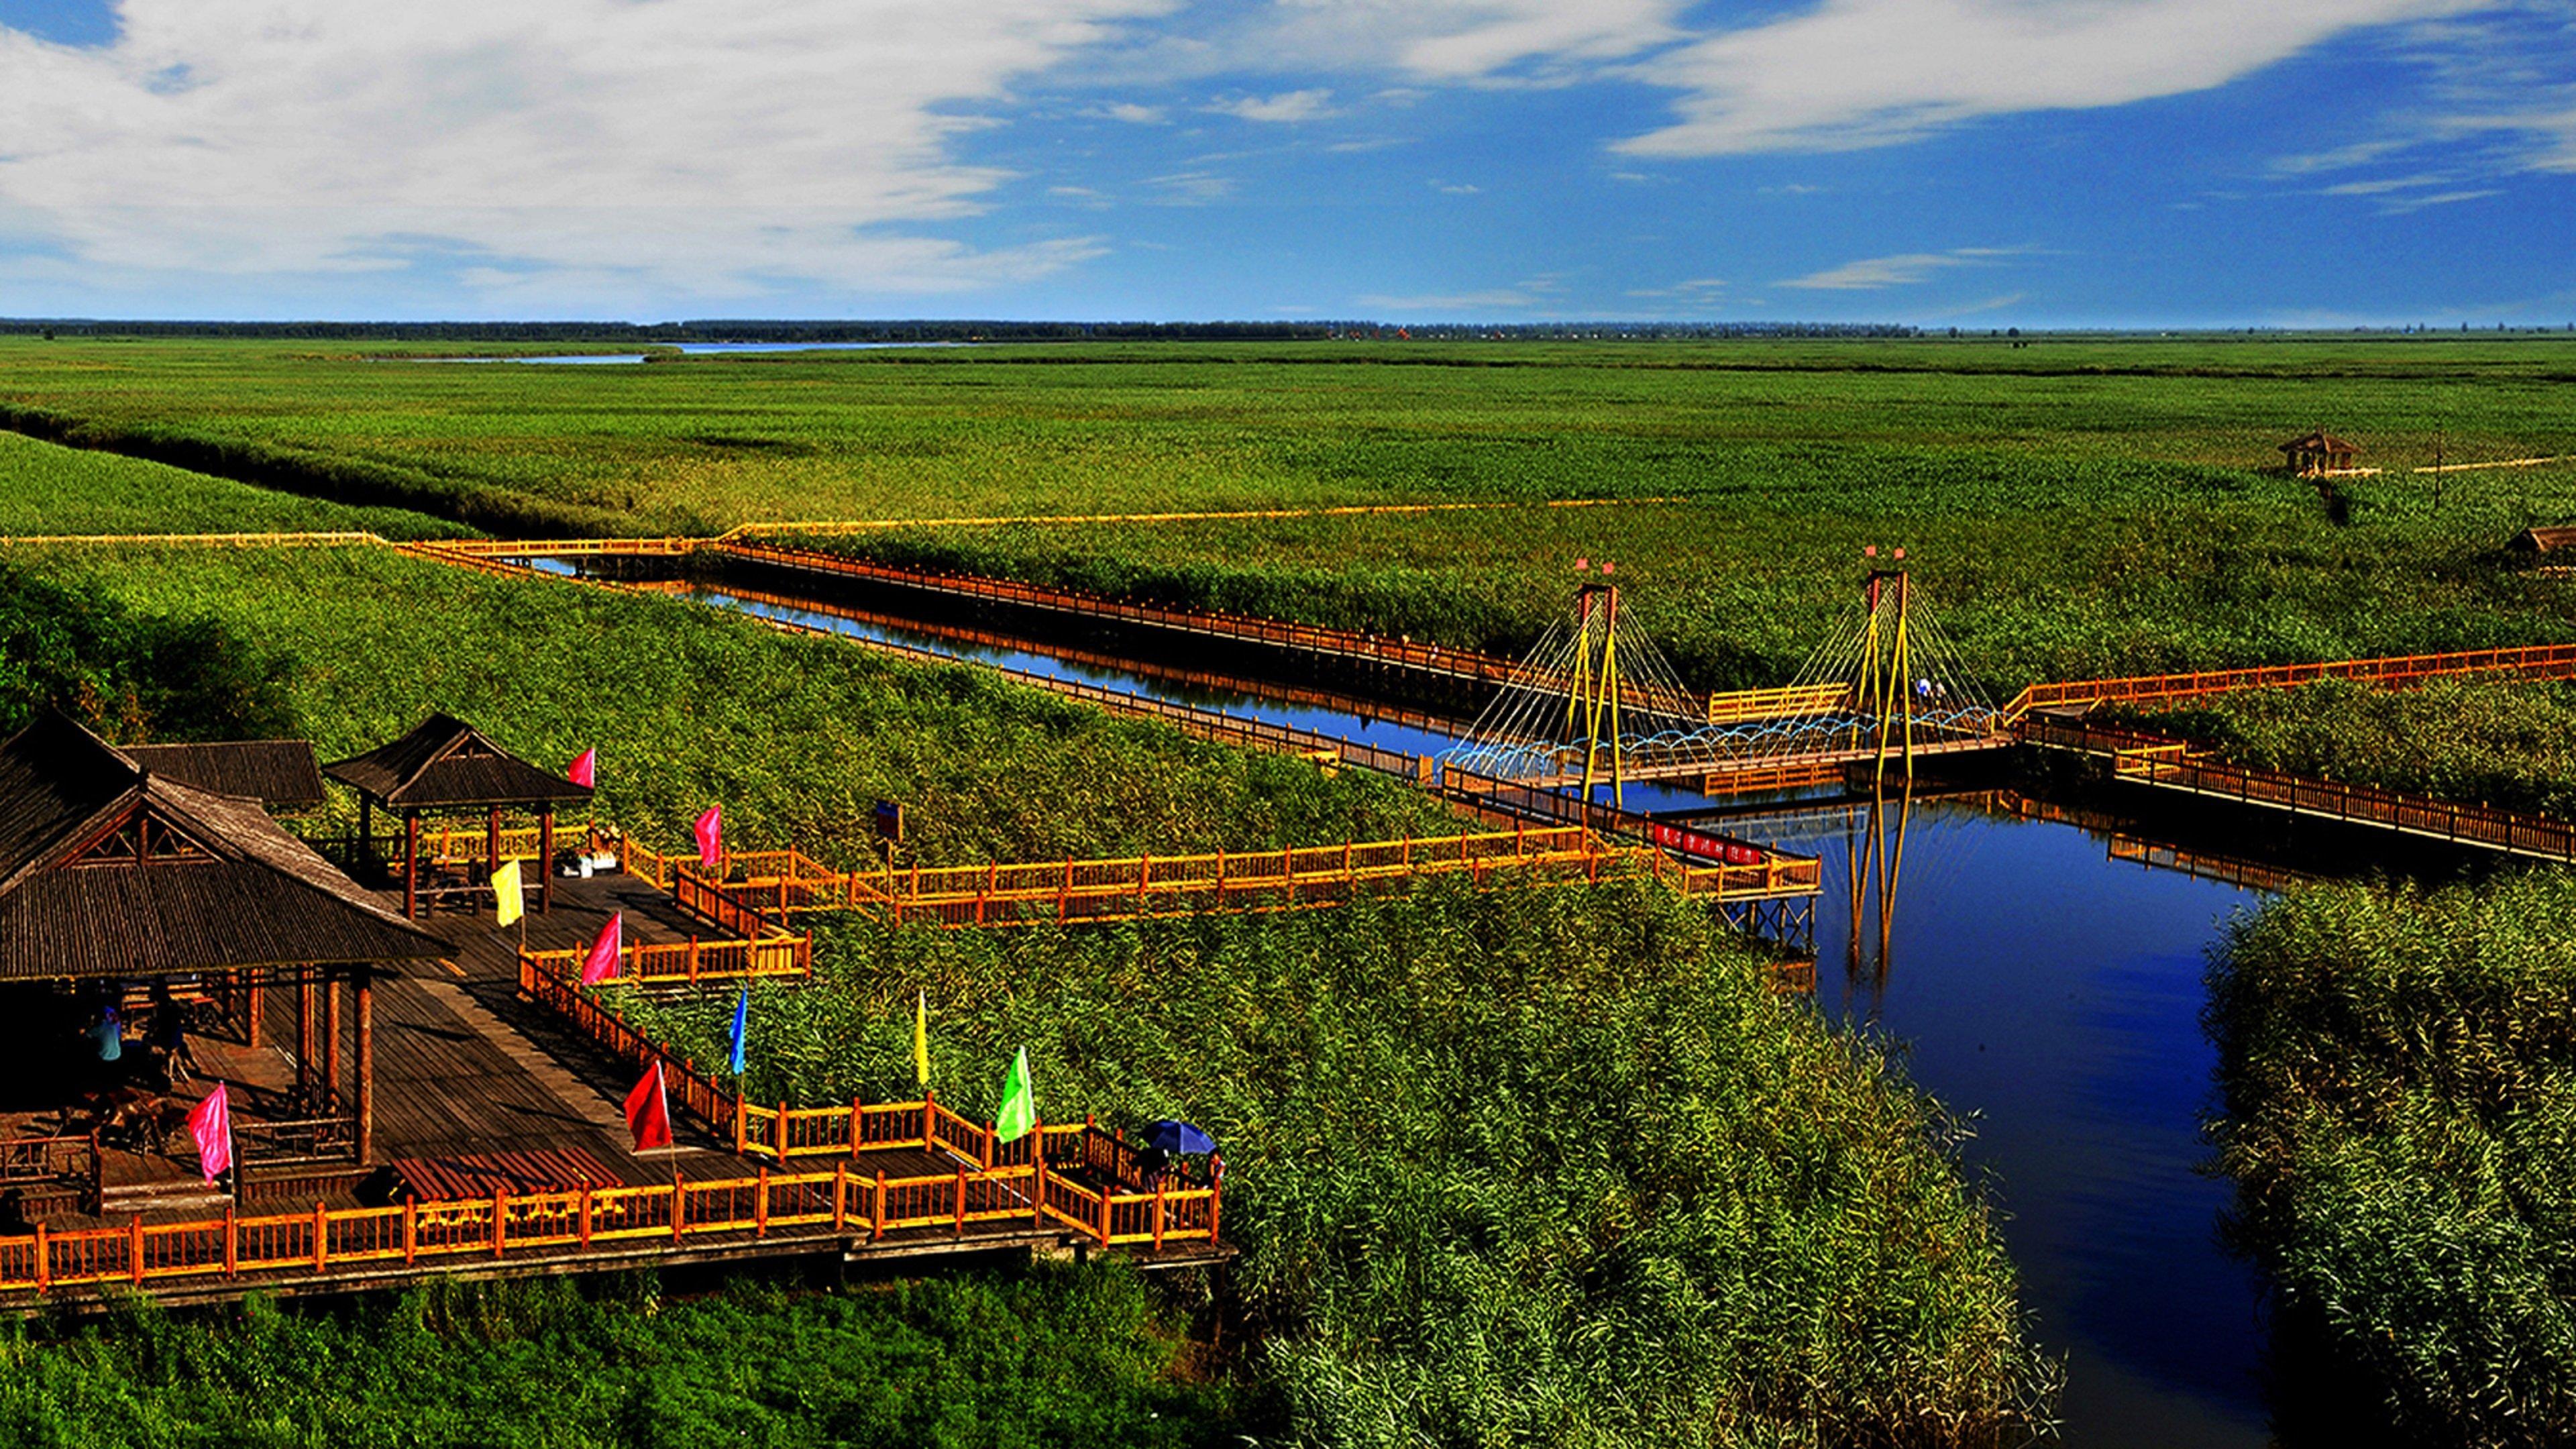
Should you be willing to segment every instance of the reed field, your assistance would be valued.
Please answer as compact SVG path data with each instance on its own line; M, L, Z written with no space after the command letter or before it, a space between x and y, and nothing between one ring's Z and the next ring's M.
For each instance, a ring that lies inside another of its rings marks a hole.
M2111 716L2192 741L2233 763L2565 819L2576 812L2576 683L2439 679L2417 687L2392 691L2350 681L2325 681L2292 689L2239 693L2160 713L2113 711Z
M2297 1442L2512 1446L2566 1443L2576 1430L2576 970L2563 927L2576 902L2576 878L2550 868L2472 888L2307 887L2238 922L2213 962L2206 1019L2220 1050L2224 1114L2214 1122L2220 1164L2238 1185L2234 1236L2268 1268L2276 1297L2274 1358L2318 1384L2305 1398L2318 1418Z
M139 1302L100 1320L0 1324L0 1445L135 1449L204 1445L405 1449L432 1444L514 1449L655 1449L682 1445L883 1446L1137 1445L1157 1449L1239 1442L1244 1410L1192 1360L1201 1349L1170 1330L1171 1304L1113 1262L1007 1278L960 1274L834 1293L754 1281L674 1292L647 1276L527 1280L481 1285L449 1281L324 1309L254 1298L239 1306L178 1312Z
M1069 344L679 358L628 366L468 365L417 360L421 349L272 341L0 339L0 424L346 501L400 505L503 533L712 533L740 523L798 519L907 520L1466 502L1519 504L1499 513L861 531L838 545L874 555L1517 652L1563 603L1575 558L1612 559L1690 682L1707 688L1785 680L1857 590L1864 546L1905 547L1928 600L1997 691L2037 679L2560 638L2569 585L2509 567L2498 546L2528 522L2576 516L2576 466L2416 476L2417 464L2576 454L2576 343L2548 339L2136 340L1571 343ZM2322 424L2355 439L2384 475L2338 483L2335 498L2277 473L2279 441ZM1580 498L1681 500L1562 511L1527 505Z
M1290 1440L1316 1444L1976 1444L2045 1416L2056 1369L2025 1338L2011 1266L1981 1195L1961 1183L1956 1124L1894 1073L1877 1051L1774 989L1770 962L1698 909L1647 882L1480 892L1451 881L1321 912L1176 918L1116 927L952 931L848 922L828 929L815 982L752 991L746 1088L752 1099L825 1103L917 1097L910 1050L916 992L929 999L933 1088L970 1116L991 1111L1012 1052L1028 1047L1042 1117L1128 1126L1179 1116L1211 1132L1227 1164L1225 1233L1244 1253L1229 1275L1241 1312L1267 1329L1258 1367L1284 1398ZM734 990L688 998L612 996L629 1016L699 1060L722 1060Z

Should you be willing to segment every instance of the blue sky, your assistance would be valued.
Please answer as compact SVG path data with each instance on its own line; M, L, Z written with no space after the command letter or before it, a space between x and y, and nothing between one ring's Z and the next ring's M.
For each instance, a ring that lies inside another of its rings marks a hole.
M1765 0L1725 5L1635 0L442 0L437 6L257 0L0 0L0 315L407 317L951 316L1542 321L1571 318L1884 320L1969 327L2568 323L2576 313L2576 0Z

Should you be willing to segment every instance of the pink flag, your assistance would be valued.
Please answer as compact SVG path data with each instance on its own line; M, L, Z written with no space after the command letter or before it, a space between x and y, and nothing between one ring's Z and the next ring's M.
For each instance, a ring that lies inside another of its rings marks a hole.
M662 1062L657 1057L650 1069L630 1092L625 1102L625 1115L637 1151L671 1146L673 1141Z
M617 977L622 943L622 912L614 913L604 925L588 951L581 972L580 981L583 986L592 986Z
M229 1116L228 1089L221 1081L189 1114L189 1127L200 1156L202 1173L206 1181L211 1182L232 1168L232 1137Z
M587 788L595 787L596 759L596 747L584 751L571 762L567 772L572 783Z
M720 863L723 855L720 806L712 806L696 820L694 831L702 866L712 869Z

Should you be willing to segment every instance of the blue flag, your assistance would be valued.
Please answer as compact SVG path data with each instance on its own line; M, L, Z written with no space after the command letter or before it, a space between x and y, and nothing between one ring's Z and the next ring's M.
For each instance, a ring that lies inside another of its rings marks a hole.
M748 1024L748 990L745 986L739 996L730 1031L731 1057L731 1072L739 1079L745 1071Z

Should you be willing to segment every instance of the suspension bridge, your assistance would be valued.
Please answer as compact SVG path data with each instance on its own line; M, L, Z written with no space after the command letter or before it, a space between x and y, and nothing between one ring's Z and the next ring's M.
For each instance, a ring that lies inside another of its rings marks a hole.
M1921 758L2010 747L2015 741L2010 714L1986 699L1925 603L1920 585L1902 567L1870 570L1855 604L1787 686L1706 695L1690 691L1607 578L1581 586L1567 615L1556 622L1508 677L1462 743L1443 756L1450 767L1539 789L1578 788L1586 800L1604 787L1621 804L1628 784L1688 780L1712 796L1842 782L1851 768L1866 766L1875 781L1910 776Z

